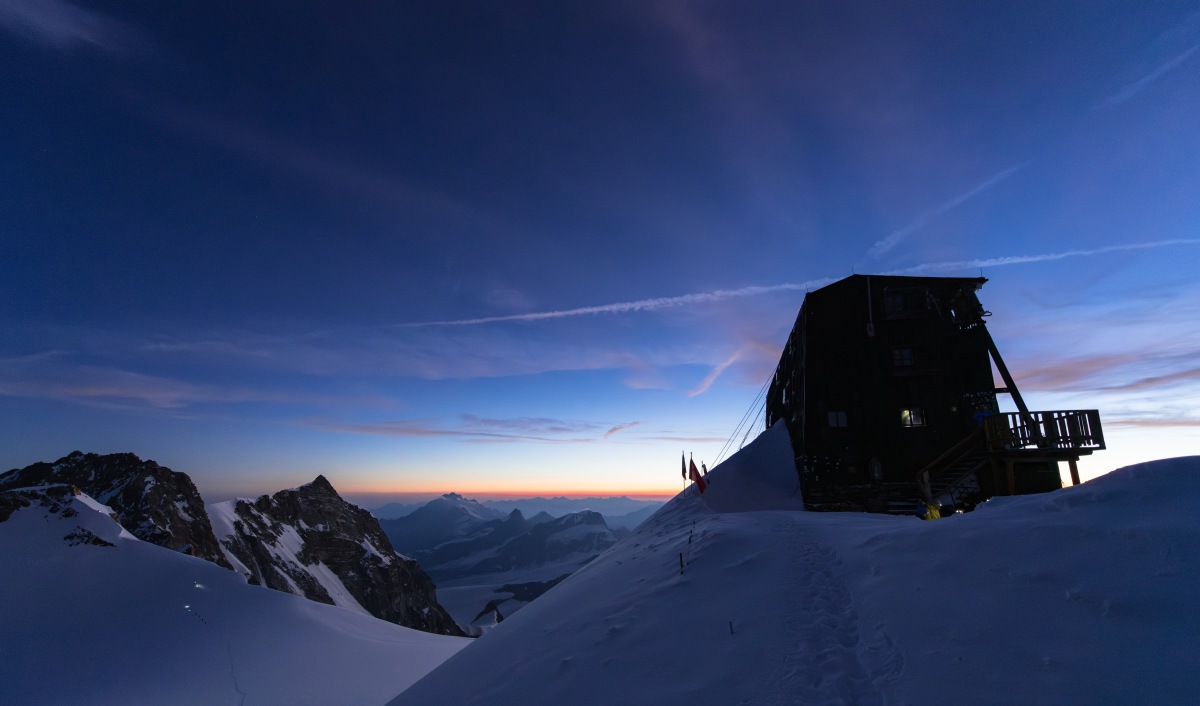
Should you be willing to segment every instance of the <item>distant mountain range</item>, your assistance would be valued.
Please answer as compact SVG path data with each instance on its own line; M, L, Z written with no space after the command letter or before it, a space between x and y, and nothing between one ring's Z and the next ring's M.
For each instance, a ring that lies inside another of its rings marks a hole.
M550 498L538 497L521 499L476 501L479 506L492 509L505 516L518 508L526 517L544 512L554 518L584 510L589 510L601 513L612 526L615 518L636 515L643 519L663 505L663 501L636 500L624 496L573 498L559 496ZM395 519L412 513L427 503L389 503L370 510L379 519ZM619 526L627 526L631 529L635 526L622 521Z
M584 509L555 517L544 510L528 518L516 507L505 513L490 505L452 493L439 497L398 518L380 520L380 524L396 549L418 561L438 584L440 601L462 626L473 633L486 630L512 614L607 549L630 530L622 527L614 531L599 512ZM637 524L657 508L657 503L620 516L622 522ZM625 507L631 502L627 498L611 507Z

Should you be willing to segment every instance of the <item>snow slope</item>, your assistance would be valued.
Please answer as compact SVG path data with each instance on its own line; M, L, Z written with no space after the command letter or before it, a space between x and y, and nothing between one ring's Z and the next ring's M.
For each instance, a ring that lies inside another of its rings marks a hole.
M368 704L385 702L470 641L418 632L351 611L245 583L243 576L210 563L137 540L106 515L108 510L86 496L68 497L59 510L35 505L17 509L0 528L0 702L38 704L124 703L139 704ZM67 535L83 540L65 542Z
M1161 461L1123 469L1079 487L1048 494L991 500L975 512L930 522L905 517L801 511L786 433L778 426L712 472L707 494L690 487L610 550L440 666L391 703L533 704L692 703L731 704L1085 703L1089 704L1200 703L1200 611L1195 607L1200 570L1200 456Z

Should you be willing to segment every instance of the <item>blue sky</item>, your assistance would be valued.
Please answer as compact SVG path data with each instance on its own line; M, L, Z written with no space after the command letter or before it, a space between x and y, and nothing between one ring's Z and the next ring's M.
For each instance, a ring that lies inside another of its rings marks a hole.
M770 374L806 289L858 272L988 276L981 300L994 313L989 326L1032 408L1100 408L1111 449L1084 462L1085 478L1134 461L1200 452L1200 5L1195 2L923 2L385 3L71 3L64 0L8 0L0 15L0 467L13 468L78 450L135 453L191 474L209 499L271 491L325 474L343 492L668 492L678 488L677 459L682 449L712 463Z

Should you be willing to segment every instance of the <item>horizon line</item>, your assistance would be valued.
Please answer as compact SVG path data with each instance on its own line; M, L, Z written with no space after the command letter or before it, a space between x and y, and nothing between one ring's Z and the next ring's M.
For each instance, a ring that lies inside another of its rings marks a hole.
M624 498L635 500L667 500L676 496L681 491L661 491L577 490L484 491L474 492L461 490L427 491L342 491L337 492L344 498L402 498L408 496L410 502L422 502L453 493L468 499L482 502L496 500L525 500L566 498L572 500ZM400 500L392 500L389 502L400 502Z

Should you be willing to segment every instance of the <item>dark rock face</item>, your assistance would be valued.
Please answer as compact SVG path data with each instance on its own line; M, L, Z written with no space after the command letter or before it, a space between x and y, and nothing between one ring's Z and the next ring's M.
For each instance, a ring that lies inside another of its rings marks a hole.
M238 500L211 506L225 550L243 566L251 582L330 604L345 604L346 596L330 594L330 584L336 593L343 587L347 595L373 616L404 626L438 634L463 635L462 631L436 600L434 584L416 562L397 555L374 517L369 512L342 499L322 475L311 483L250 501ZM330 572L342 586L328 580Z
M227 568L232 568L218 545L202 500L194 484L186 474L173 471L150 460L143 461L131 453L106 455L86 454L77 451L52 463L41 462L0 475L0 490L67 484L75 486L99 502L113 508L124 528L141 540L206 559Z
M55 484L29 488L23 487L7 490L0 490L0 522L6 521L18 509L30 507L40 507L50 514L69 518L77 514L75 510L69 506L71 498L79 494L79 489L71 485Z
M22 487L0 492L0 523L8 520L16 510L24 508L38 508L48 516L55 515L68 520L79 515L76 509L71 506L71 499L81 494L80 489L72 485L55 484L32 487ZM63 537L68 546L91 545L102 547L113 547L117 545L98 536L90 530L80 525Z

